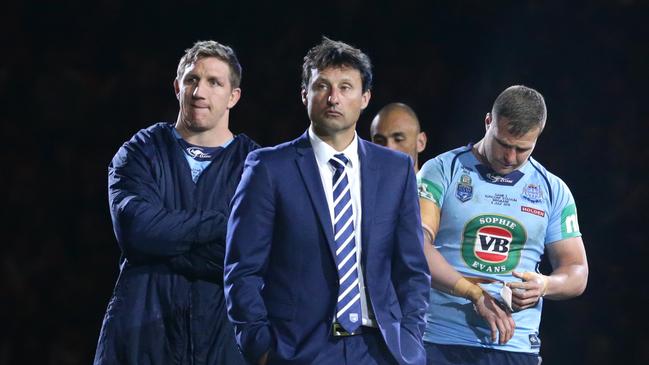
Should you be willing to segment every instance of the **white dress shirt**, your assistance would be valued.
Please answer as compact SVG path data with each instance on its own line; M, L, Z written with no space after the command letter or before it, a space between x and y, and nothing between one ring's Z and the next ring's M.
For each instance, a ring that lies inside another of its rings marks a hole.
M349 163L345 167L347 173L351 196L354 218L355 241L357 252L358 275L361 295L360 298L362 314L362 326L378 327L370 308L367 293L364 282L361 260L361 219L362 215L361 192L361 181L360 162L358 154L358 136L355 134L351 144L342 151L337 151L317 136L311 126L308 131L310 141L313 148L328 206L333 229L334 215L333 192L332 180L335 169L328 161L335 155L342 153L349 159Z

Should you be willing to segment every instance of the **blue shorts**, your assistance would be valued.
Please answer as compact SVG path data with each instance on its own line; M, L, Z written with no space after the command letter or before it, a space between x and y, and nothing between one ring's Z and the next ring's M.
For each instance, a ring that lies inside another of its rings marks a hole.
M541 356L534 354L505 351L478 347L456 345L446 345L424 342L427 358L427 365L505 365L541 365Z

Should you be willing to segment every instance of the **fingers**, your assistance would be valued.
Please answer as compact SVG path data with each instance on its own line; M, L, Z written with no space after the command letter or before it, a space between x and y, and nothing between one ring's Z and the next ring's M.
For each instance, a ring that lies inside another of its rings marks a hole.
M528 280L526 279L525 278L525 273L521 273L514 271L513 270L512 274L514 277L525 280Z
M494 299L488 296L484 296L476 305L476 309L479 315L481 315L489 325L491 332L491 339L493 343L497 341L501 344L504 344L512 338L515 327L515 323L511 317L511 314L501 309Z
M499 334L499 344L503 345L504 344L508 341L511 336L511 329L508 328L508 324L503 319L499 318L496 320L496 324L498 328ZM493 342L495 342L495 339L492 339Z
M535 306L543 295L547 282L542 275L532 272L526 272L522 273L516 272L512 272L513 276L523 280L522 282L510 282L506 284L512 289L512 305L518 310L529 308Z
M499 330L497 326L495 321L493 321L493 320L488 322L489 325L491 330L491 342L496 342L498 337L497 338Z
M499 331L500 336L499 337L499 344L503 345L510 340L513 336L515 326L510 314L506 312L499 308L496 309L498 315L497 324Z
M512 304L515 309L520 310L532 307L536 305L539 300L539 298L538 291L536 295L530 294L532 293L525 292L524 296L525 295L529 295L530 296L524 298L520 297L512 296Z

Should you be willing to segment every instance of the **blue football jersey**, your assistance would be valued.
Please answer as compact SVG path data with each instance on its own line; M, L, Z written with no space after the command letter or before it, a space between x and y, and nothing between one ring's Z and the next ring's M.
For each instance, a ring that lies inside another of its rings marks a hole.
M492 279L504 282L519 281L511 272L536 271L546 245L568 238L580 236L574 199L565 183L531 158L520 168L505 176L497 175L488 167L481 164L473 154L470 145L444 153L425 163L418 174L419 194L420 198L431 200L441 208L440 226L435 241L435 245L448 262L464 276ZM472 302L431 288L430 303L424 340L432 343L475 346L517 352L538 353L540 346L538 335L542 304L542 298L535 307L512 313L516 324L514 337L504 346L491 342L488 324L474 311Z

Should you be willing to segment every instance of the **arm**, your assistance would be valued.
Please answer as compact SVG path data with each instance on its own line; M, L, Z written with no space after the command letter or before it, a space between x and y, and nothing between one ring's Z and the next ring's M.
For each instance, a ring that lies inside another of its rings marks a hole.
M174 210L164 207L159 186L155 179L151 153L147 154L144 149L148 147L144 142L133 140L118 150L110 165L108 183L110 211L117 240L127 256L132 255L172 256L187 252L196 244L206 243L219 237L224 237L227 217L222 212L211 210Z
M512 338L515 328L515 324L510 314L502 309L490 295L484 295L483 290L460 275L445 259L434 246L434 239L438 231L441 212L437 204L430 200L421 198L420 203L422 222L424 233L424 250L431 275L431 286L446 293L468 299L473 303L477 313L487 322L491 330L491 338L494 343L498 337L499 344L504 344Z
M252 363L258 363L270 349L274 341L267 315L266 306L261 292L264 285L264 276L270 255L275 215L275 206L272 183L267 170L256 152L252 152L247 158L242 178L233 199L232 210L229 220L226 242L224 278L228 315L235 328L236 339L246 359Z
M168 262L171 269L175 272L186 276L191 279L197 279L209 281L221 285L223 284L223 273L224 267L223 265L225 253L225 245L223 241L214 241L205 245L194 248L188 252L170 258Z
M403 315L401 322L403 327L407 328L415 338L421 341L425 325L424 318L428 303L430 280L425 258L422 254L423 245L420 226L421 222L418 212L417 195L417 190L413 167L409 162L407 166L406 186L403 190L399 209L397 225L395 235L396 239L392 264L393 270L392 277Z
M588 275L588 265L582 237L572 237L558 241L547 246L549 259L553 269L552 273L547 276L537 273L531 272L519 273L514 271L514 276L523 280L522 282L512 282L508 284L512 289L512 302L519 310L535 306L541 297L557 300L569 299L581 295L586 287Z

